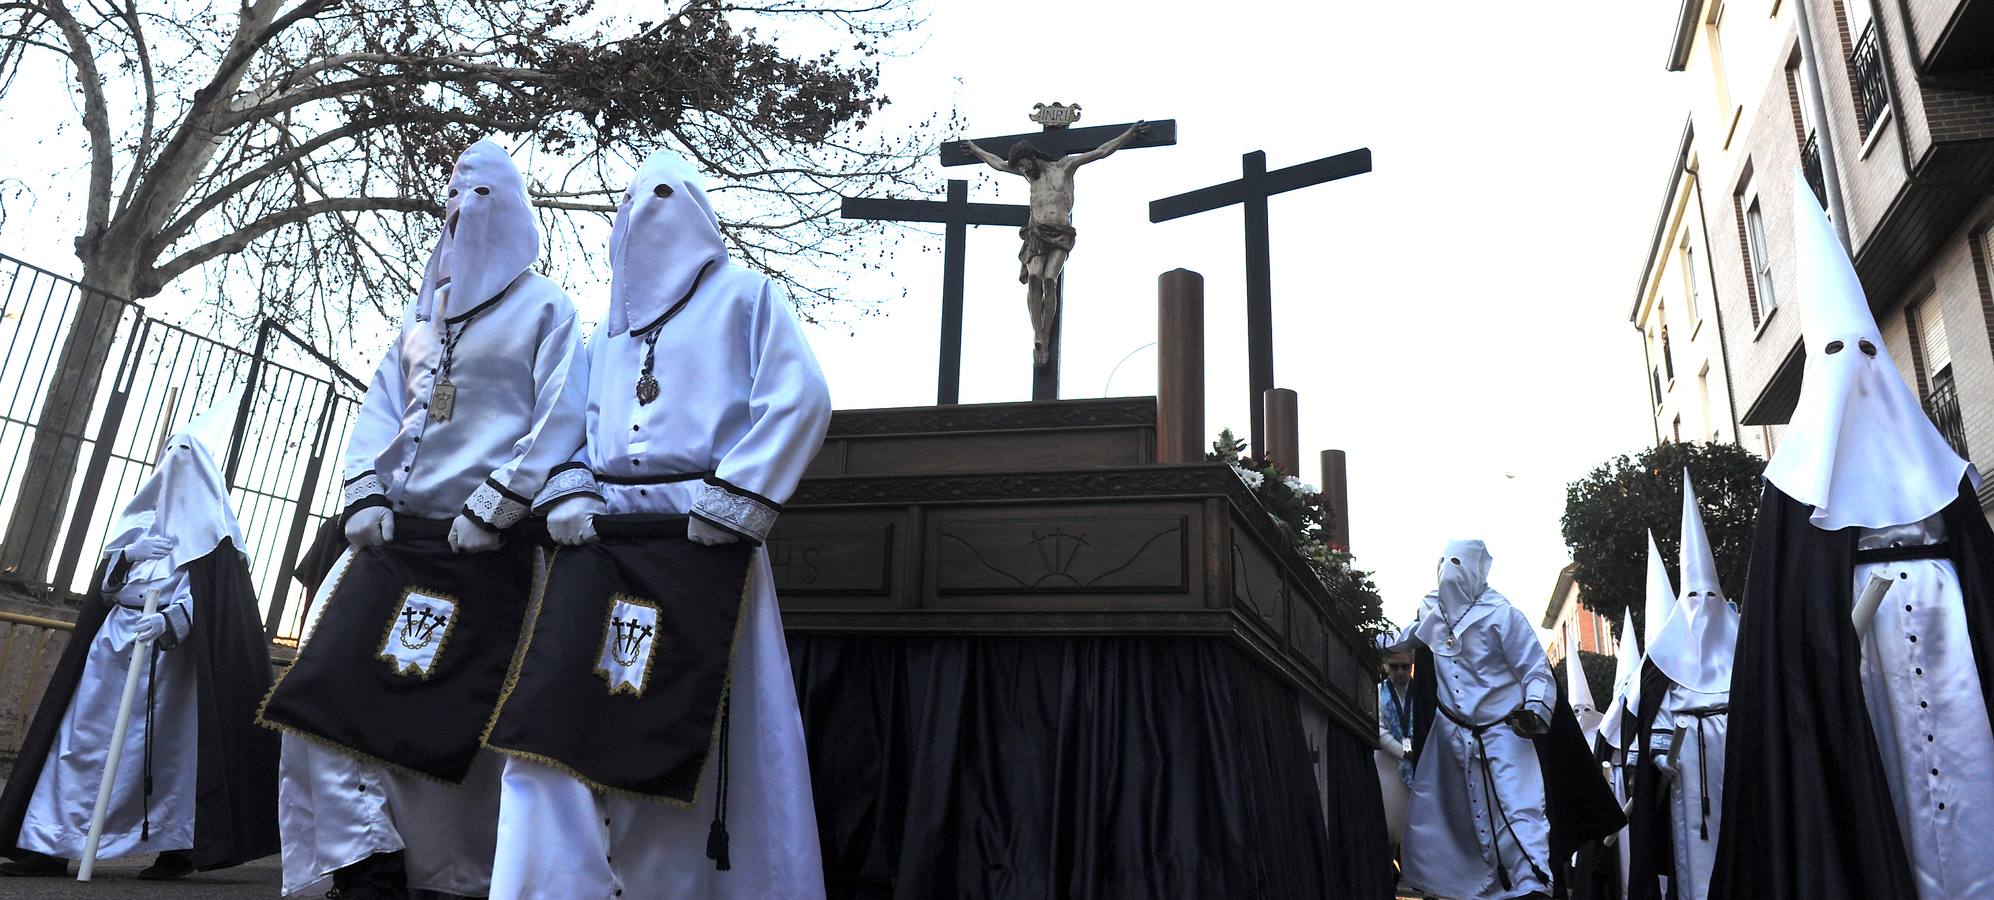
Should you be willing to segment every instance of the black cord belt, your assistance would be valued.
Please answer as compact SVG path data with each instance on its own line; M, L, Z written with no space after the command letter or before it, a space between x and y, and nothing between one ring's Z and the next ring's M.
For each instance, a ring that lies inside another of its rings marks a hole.
M1697 763L1701 806L1700 836L1705 842L1710 839L1708 824L1711 808L1710 797L1708 789L1707 756L1703 725L1705 720L1718 716L1728 716L1728 703L1675 711L1672 715L1696 719L1695 731L1698 749Z
M1463 719L1443 704L1438 704L1439 711L1448 719L1469 732L1475 741L1478 760L1483 773L1483 786L1484 802L1502 819L1502 826L1492 837L1491 843L1500 883L1505 891L1513 890L1514 885L1501 855L1499 840L1504 830L1510 834L1536 878L1548 886L1550 879L1530 855L1528 847L1516 836L1513 823L1495 787L1495 779L1489 759L1484 737L1485 732L1504 721L1477 724Z
M629 486L668 484L703 479L713 475L713 470L688 472L653 475L619 475L597 471L594 476L598 483Z
M1906 546L1892 546L1857 550L1854 555L1854 562L1859 565L1885 562L1930 559L1945 559L1951 557L1949 543L1943 542Z

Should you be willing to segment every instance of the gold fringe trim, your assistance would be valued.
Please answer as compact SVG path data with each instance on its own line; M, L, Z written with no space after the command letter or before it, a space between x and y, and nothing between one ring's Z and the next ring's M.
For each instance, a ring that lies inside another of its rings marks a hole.
M269 721L265 715L268 704L285 679L297 667L295 658L293 664L279 672L258 707L255 721L260 726L278 733L292 735L311 743L363 762L377 765L385 769L434 783L460 789L462 782L455 782L360 751L322 736L285 723ZM349 559L325 597L319 617L321 623L331 612L332 605L339 596L339 589L351 567L353 560ZM523 647L515 652L514 669L510 674L504 692L509 693L516 674L516 667L524 654ZM301 658L312 642L308 638L299 646L297 658ZM489 722L479 741L480 750L485 748L484 739L489 736L490 726ZM537 609L537 603L529 612L529 621ZM505 700L502 693L500 704Z
M749 555L740 604L729 650L726 672L716 709L707 754L695 783L695 789L690 801L639 792L595 781L567 764L543 754L490 744L490 733L517 683L519 670L532 639L547 581L551 579L552 560L531 608L529 626L523 633L514 663L498 705L486 729L483 747L506 756L540 764L564 773L593 790L608 794L627 797L679 809L697 808L703 790L705 773L718 753L721 711L725 709L729 698L744 627L755 585L756 561L763 552L763 548L755 548Z

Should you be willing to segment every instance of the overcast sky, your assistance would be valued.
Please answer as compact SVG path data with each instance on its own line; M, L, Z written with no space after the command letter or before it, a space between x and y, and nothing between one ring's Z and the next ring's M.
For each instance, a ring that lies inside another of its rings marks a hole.
M1483 537L1496 560L1491 583L1536 618L1567 556L1557 528L1565 484L1608 456L1652 443L1640 346L1627 317L1684 111L1678 79L1662 70L1673 4L1376 2L1006 4L938 1L923 36L886 64L882 87L895 101L882 127L954 107L973 137L1027 131L1034 102L1081 103L1086 125L1175 118L1179 145L1132 151L1084 169L1077 178L1077 245L1066 275L1063 398L1153 394L1156 275L1181 266L1206 276L1208 431L1248 429L1240 215L1236 207L1151 226L1147 201L1238 177L1240 153L1264 149L1273 168L1369 146L1375 172L1278 196L1271 208L1277 384L1300 392L1304 479L1317 484L1316 450L1341 447L1349 456L1354 551L1385 592L1388 614L1403 621L1431 586L1433 561L1448 538ZM853 277L846 290L883 312L811 330L840 409L932 403L941 269L939 232L900 237L891 272ZM1028 400L1030 332L1011 229L971 229L963 401ZM58 167L81 168L81 134L74 122L0 149L6 173L38 187L34 205L12 204L0 231L0 250L74 273L66 182L43 174L53 153L72 154ZM64 117L63 86L21 82L7 96L9 119L34 106ZM971 186L972 201L1024 203L1025 184L985 170ZM583 315L599 316L607 289L576 287Z

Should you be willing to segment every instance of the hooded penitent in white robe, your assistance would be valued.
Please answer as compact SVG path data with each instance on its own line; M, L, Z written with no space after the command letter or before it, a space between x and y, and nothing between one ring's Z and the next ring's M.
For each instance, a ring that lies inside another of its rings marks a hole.
M1666 766L1665 810L1673 867L1656 873L1667 876L1677 900L1702 900L1707 894L1720 831L1730 678L1740 616L1723 595L1712 549L1689 476L1685 471L1680 564L1682 592L1678 603L1647 649L1647 659L1666 679L1667 691L1650 726L1650 748ZM1638 896L1670 896L1653 884Z
M1592 745L1604 716L1596 705L1580 655L1576 619L1568 619L1564 631L1564 643L1567 649L1566 658L1567 697L1581 728L1588 745Z
M610 240L613 279L608 320L589 343L586 435L576 433L574 462L552 476L535 506L545 510L580 494L600 497L609 513L689 514L759 543L821 444L831 413L826 384L801 330L779 289L762 275L731 263L697 171L676 155L662 151L645 160L623 200ZM731 838L731 870L719 872L706 854L718 766L708 764L692 809L594 791L567 774L533 761L508 757L493 897L821 898L822 868L802 726L766 552L754 553L732 678L726 828Z
M1505 720L1524 709L1548 726L1557 700L1555 678L1530 620L1486 584L1490 558L1482 541L1450 542L1438 565L1438 596L1399 637L1400 648L1422 642L1433 654L1439 710L1421 749L1408 815L1402 882L1406 888L1452 898L1503 898L1550 891L1550 829L1546 814L1544 777L1536 747Z
M80 858L106 764L116 716L132 654L150 650L133 637L149 592L158 594L157 608L169 628L156 642L160 650L155 663L142 666L134 714L128 727L97 856L101 859L194 847L198 744L196 659L171 650L192 631L194 607L186 565L211 554L225 539L240 549L242 538L215 455L227 447L236 404L231 399L215 406L169 438L154 471L119 515L105 548L105 591L115 603L91 641L85 667L22 821L18 847L63 858ZM175 541L166 557L141 561L124 560L123 550L144 535L159 535ZM152 794L144 793L149 770Z
M1991 661L1977 658L1957 560L1977 546L1979 535L1949 533L1945 513L1962 498L1961 479L1979 477L1934 428L1889 353L1852 266L1810 193L1796 188L1793 213L1801 322L1807 357L1796 411L1764 475L1774 489L1809 509L1809 522L1823 534L1857 528L1849 597L1860 597L1873 575L1892 585L1865 630L1858 631L1860 685L1912 882L1923 900L1994 895L1994 857L1986 843L1994 828L1994 743L1981 674ZM1811 561L1753 558L1753 569L1776 564L1796 570ZM1733 743L1734 753L1751 751L1799 754L1800 748L1742 747ZM1774 602L1748 596L1746 616L1764 615L1757 604ZM1868 865L1877 872L1896 868L1877 858Z
M346 513L378 505L402 516L449 520L461 514L478 526L500 531L518 524L553 467L566 460L572 445L541 440L543 434L571 434L580 426L580 393L567 391L570 369L582 364L575 309L561 288L531 270L540 242L523 177L503 148L483 139L459 156L448 186L444 226L409 315L374 375L344 457ZM404 850L409 887L478 897L487 891L498 813L500 761L485 753L459 787L401 774L285 733L280 802L286 894L311 889L333 872L377 854ZM323 582L307 637L346 564L344 557ZM446 394L454 408L440 419L430 407Z

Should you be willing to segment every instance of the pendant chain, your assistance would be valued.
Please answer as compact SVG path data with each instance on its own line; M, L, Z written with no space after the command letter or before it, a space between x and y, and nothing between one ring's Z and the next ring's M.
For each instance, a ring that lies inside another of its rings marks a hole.
M456 346L475 319L475 315L454 326L445 321L446 334L442 358L439 368L439 381L448 383Z

